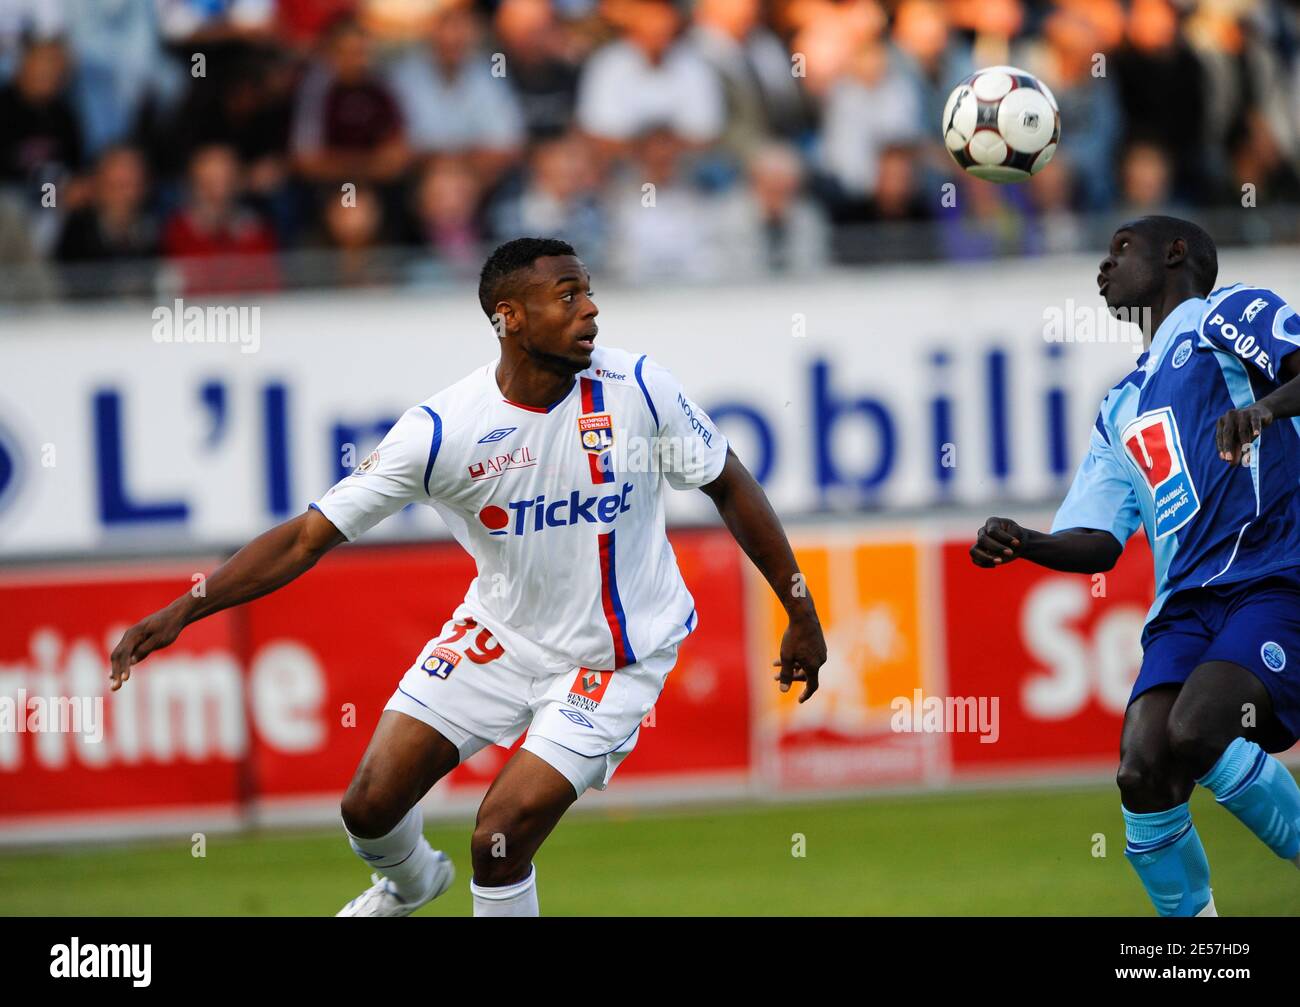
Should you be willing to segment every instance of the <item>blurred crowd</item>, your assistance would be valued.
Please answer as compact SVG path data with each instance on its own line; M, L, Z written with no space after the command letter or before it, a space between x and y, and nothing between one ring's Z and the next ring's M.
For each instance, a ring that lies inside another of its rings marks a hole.
M883 261L905 255L959 259L1084 248L1089 216L1149 211L1206 212L1217 206L1266 215L1300 202L1300 0L507 0L0 0L0 269L35 296L255 291L298 285L370 285L473 276L489 244L524 233L567 237L595 272L633 282L811 271L831 262ZM940 143L940 112L952 87L977 67L1010 62L1040 75L1061 104L1063 141L1051 167L1024 185L998 186L961 176Z

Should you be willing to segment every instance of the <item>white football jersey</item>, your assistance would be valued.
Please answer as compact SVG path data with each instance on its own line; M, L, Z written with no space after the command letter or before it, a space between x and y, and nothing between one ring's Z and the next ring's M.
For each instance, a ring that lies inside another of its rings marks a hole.
M405 413L366 460L313 504L350 541L411 502L432 505L477 564L477 576L470 584L462 609L489 629L509 654L544 673L575 665L602 671L623 667L683 639L698 624L694 606L665 533L664 483L679 489L700 487L716 479L724 466L728 443L704 411L687 397L671 374L645 356L599 346L566 395L546 409L512 403L498 389L495 360Z

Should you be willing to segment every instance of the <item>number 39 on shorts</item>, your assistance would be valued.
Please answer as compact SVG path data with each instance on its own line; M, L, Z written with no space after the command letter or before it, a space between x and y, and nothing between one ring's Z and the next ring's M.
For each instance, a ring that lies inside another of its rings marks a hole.
M422 664L423 670L431 676L445 679L449 677L464 656L476 665L483 665L502 656L504 650L487 628L479 628L475 619L463 619L456 622L453 632L439 641ZM464 648L463 654L448 646L465 638L470 631L478 629L471 646Z

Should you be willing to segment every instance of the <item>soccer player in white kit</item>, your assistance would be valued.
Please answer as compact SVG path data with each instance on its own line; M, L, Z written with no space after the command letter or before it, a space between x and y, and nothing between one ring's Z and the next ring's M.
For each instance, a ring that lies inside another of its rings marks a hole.
M813 694L827 651L818 618L780 524L764 494L704 411L689 398L669 373L644 355L596 347L596 314L586 269L566 242L523 237L496 248L483 268L478 298L498 333L500 356L405 413L363 463L300 515L254 539L210 576L203 599L188 593L127 631L112 654L113 690L129 678L131 666L175 640L184 625L273 591L309 569L324 553L413 502L433 506L477 564L477 574L460 605L405 673L384 711L341 805L343 823L353 850L374 869L373 884L338 915L404 917L447 890L455 875L450 859L424 840L419 800L440 778L483 747L527 738L492 783L480 807L471 844L473 908L476 916L538 916L534 854L570 805L590 786L602 790L630 751L676 660L678 647L700 620L665 533L664 488L700 488L712 498L729 530L775 590L790 616L778 659L780 690L802 681L801 703Z

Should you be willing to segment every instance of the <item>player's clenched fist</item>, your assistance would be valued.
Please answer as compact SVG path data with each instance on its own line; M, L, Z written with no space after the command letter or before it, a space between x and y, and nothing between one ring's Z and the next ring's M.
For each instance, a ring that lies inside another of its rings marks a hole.
M169 607L152 614L126 631L111 655L111 691L117 691L130 676L131 667L153 652L165 648L175 640L184 626L183 618Z
M1230 464L1249 464L1249 455L1244 451L1274 419L1273 414L1266 406L1257 403L1241 410L1230 410L1218 419L1216 431L1216 445L1219 457Z
M971 547L970 555L976 566L989 568L1012 561L1019 555L1027 537L1025 531L1015 522L1007 518L991 517L978 532L975 544Z

